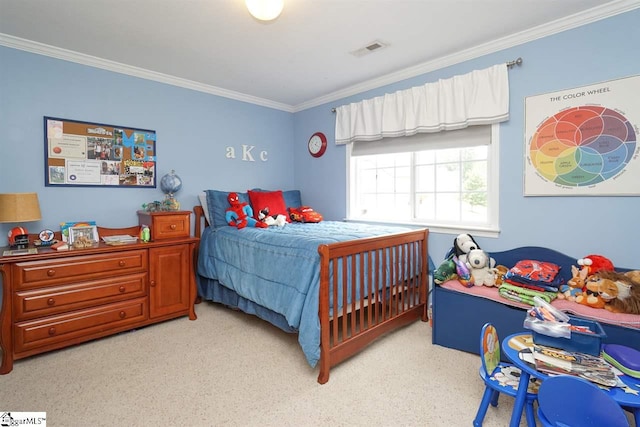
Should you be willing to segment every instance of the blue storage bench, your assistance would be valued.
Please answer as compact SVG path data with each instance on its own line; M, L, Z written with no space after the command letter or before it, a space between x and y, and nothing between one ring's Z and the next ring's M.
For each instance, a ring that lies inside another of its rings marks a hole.
M459 286L455 289L434 285L432 292L432 340L433 344L477 354L479 349L480 330L486 322L493 322L501 338L524 330L523 324L528 306L515 303L498 295L497 288L469 289ZM575 316L599 322L607 335L603 343L613 343L622 344L640 350L640 315L616 315L603 309L595 309L572 302L555 300L552 305ZM562 267L559 274L567 281L571 278L571 265L578 265L576 259L551 249L539 247L522 247L511 250L490 253L497 263L510 268L520 260L527 259L552 262ZM624 317L625 323L616 322L616 317ZM616 267L616 272L629 270Z

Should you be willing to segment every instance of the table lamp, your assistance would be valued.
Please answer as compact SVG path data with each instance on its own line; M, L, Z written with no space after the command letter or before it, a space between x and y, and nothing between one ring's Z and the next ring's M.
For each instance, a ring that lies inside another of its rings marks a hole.
M20 223L41 220L41 215L37 193L6 193L0 195L0 223ZM22 226L18 226L9 231L9 244L12 249L26 249L29 243L28 232L26 228Z

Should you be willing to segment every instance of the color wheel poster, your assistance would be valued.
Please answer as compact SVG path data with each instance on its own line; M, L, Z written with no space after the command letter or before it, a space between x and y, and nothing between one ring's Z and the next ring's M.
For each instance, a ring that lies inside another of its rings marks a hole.
M634 76L561 91L528 97L525 101L525 166L524 189L525 196L557 196L640 195L640 141L640 76Z

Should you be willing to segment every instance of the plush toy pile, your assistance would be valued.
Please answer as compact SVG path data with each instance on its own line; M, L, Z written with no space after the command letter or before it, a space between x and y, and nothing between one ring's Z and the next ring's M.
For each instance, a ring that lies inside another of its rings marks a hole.
M613 263L608 259L600 255L589 255L577 261L580 267L572 266L572 279L567 283L571 285L570 294L563 292L563 297L581 304L596 308L603 308L613 312L635 314L640 314L640 271L616 272Z
M495 260L482 250L470 234L460 234L454 239L454 243L442 262L433 275L434 282L439 285L449 280L457 280L465 286L493 286L498 287L500 295L507 299L534 305L534 297L538 296L549 303L556 298L565 299L594 308L606 309L617 313L640 314L640 270L625 272L616 272L614 265L609 259L601 255L592 254L578 260L576 265L571 267L572 277L566 284L559 274L560 266L545 261L526 259L509 268L502 265L496 265Z
M443 262L434 273L434 283L441 284L448 280L452 280L456 279L464 285L468 287L475 286L495 286L498 279L498 271L495 267L495 260L482 250L471 235L467 234L460 234L454 240L453 246L447 254Z

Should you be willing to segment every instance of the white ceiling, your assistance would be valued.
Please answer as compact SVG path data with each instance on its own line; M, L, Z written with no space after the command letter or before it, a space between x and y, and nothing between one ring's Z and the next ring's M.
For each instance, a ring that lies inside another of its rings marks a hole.
M297 111L472 58L639 7L639 0L285 0L284 11L275 22L261 23L250 16L241 0L0 0L0 44L129 74L140 76L289 111ZM359 58L349 54L377 40L389 44L386 48Z

